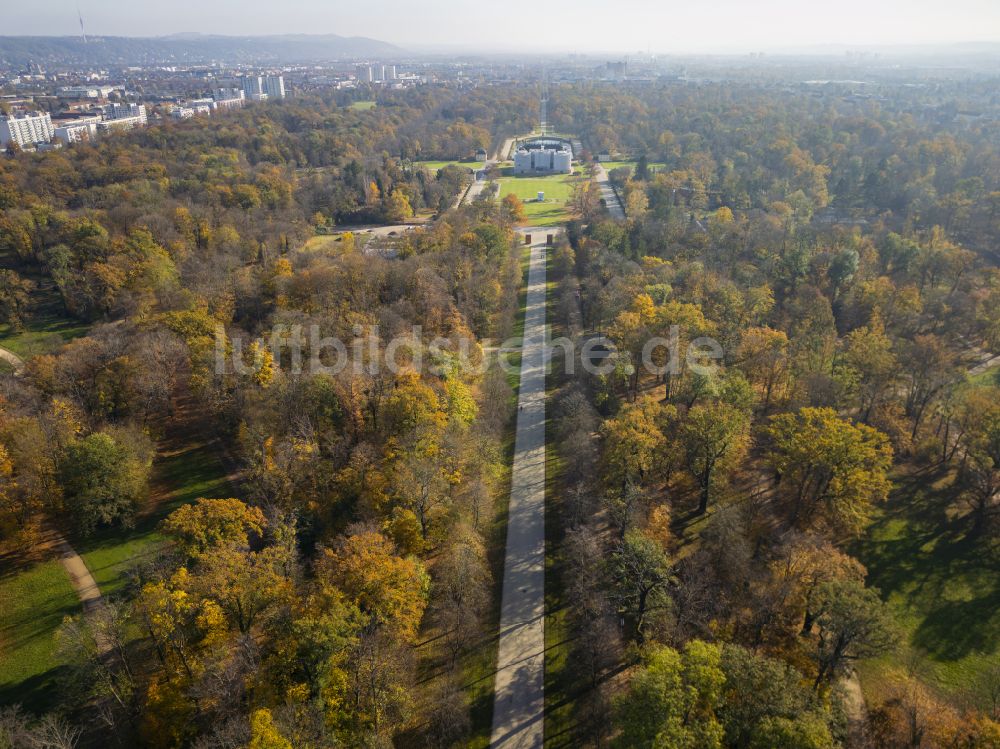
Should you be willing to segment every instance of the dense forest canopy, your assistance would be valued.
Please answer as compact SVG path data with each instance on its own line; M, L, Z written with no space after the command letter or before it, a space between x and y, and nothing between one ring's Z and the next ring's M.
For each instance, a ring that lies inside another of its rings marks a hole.
M499 571L517 381L496 367L461 367L463 344L476 362L496 356L495 343L518 331L523 203L491 192L461 204L472 175L459 162L536 126L538 88L512 85L456 90L433 86L381 93L375 108L351 108L341 95L301 97L186 122L171 122L51 152L0 158L0 316L10 338L35 336L47 314L75 333L25 356L23 371L0 378L0 542L10 559L32 559L56 532L107 557L118 540L150 544L121 562L102 608L58 625L58 677L44 697L45 718L12 707L0 712L0 747L98 745L188 747L483 746L489 733ZM551 326L574 342L597 338L616 351L603 375L568 369L557 352L549 383L549 530L552 721L572 746L829 749L1000 746L995 568L1000 524L1000 394L993 357L1000 349L1000 102L994 82L887 86L858 97L835 85L674 81L630 85L552 84L548 93L551 126L583 141L565 234L549 249ZM931 638L899 594L916 577L956 610L970 637ZM290 353L270 349L273 333L309 329L299 354L328 363L321 339L361 342L358 365L333 372L298 369ZM722 353L712 366L671 368L648 340L673 338L682 352L710 337ZM596 155L611 157L610 182L628 218L611 220ZM337 229L386 224L379 243ZM186 475L204 462L216 484ZM964 684L938 677L953 662Z

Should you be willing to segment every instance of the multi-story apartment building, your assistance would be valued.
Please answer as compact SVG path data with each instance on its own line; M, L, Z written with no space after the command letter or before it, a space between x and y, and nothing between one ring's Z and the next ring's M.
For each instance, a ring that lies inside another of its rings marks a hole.
M285 89L283 76L266 76L264 79L264 91L267 95L268 99L272 100L285 98Z
M54 122L54 136L65 145L83 141L89 141L96 138L99 124L103 119L99 116L94 116Z
M50 142L54 136L54 130L50 114L43 112L17 114L0 118L0 147L5 147L12 141L22 148Z
M146 108L145 105L130 103L121 103L115 102L104 107L105 121L132 120L137 120L136 124L142 125L146 125L148 121Z
M281 99L285 98L286 94L283 76L265 76L255 75L253 76L243 76L242 81L243 92L246 99L254 101Z

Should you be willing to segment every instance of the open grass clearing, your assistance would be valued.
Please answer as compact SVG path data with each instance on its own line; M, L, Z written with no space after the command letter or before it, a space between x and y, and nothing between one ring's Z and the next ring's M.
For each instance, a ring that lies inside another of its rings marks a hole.
M55 633L65 617L81 613L80 602L59 559L51 559L0 577L0 705L20 704L30 711L43 712L55 705L57 694L56 683L62 666L57 655Z
M423 168L434 174L448 166L456 166L473 172L481 170L485 168L485 164L481 162L470 161L470 162L451 160L429 160L425 161L419 161L413 162L413 166Z
M91 326L87 323L66 314L59 291L48 281L40 280L30 296L31 303L22 331L15 331L9 324L0 324L0 347L6 348L24 359L28 359L36 355L53 353L68 341L85 335Z
M577 175L566 175L562 174L537 177L524 177L508 176L503 179L500 191L500 197L513 193L524 203L526 223L532 226L552 226L563 223L571 218L568 204L572 196L574 184L582 178ZM544 192L544 201L540 202L536 199L539 192Z
M902 476L887 503L879 509L864 537L851 550L868 569L868 584L878 588L891 608L902 633L897 651L860 665L861 681L869 701L877 701L884 693L893 674L904 674L915 666L916 675L941 697L959 706L970 701L986 707L985 675L1000 662L1000 541L986 533L977 538L969 537L971 522L957 500L953 474L941 471Z

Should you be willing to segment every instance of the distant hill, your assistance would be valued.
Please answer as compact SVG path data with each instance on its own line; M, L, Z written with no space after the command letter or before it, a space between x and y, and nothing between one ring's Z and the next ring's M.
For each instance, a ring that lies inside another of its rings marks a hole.
M0 36L0 63L21 67L33 61L41 65L79 65L202 64L216 61L234 63L245 62L284 63L355 59L370 57L400 55L404 50L391 44L368 38L331 35L217 36L192 33L150 38L89 36L85 44L80 37Z

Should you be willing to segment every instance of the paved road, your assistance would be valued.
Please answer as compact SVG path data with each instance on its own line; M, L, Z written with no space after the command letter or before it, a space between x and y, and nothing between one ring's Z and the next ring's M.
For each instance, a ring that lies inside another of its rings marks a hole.
M491 747L524 749L542 747L544 726L544 595L545 411L544 339L546 322L545 307L545 234L551 230L536 230L542 241L532 244L526 305L517 426L508 521Z
M608 173L603 165L596 164L594 173L603 199L612 218L618 220L625 220L626 216L623 208L617 194L610 183Z
M515 138L506 138L499 150L494 156L493 161L496 162L501 162L510 158L510 153L514 144Z
M472 184L465 194L462 204L468 205L474 202L486 188L490 181L477 178Z

